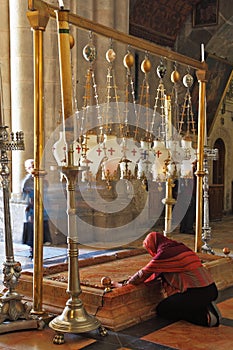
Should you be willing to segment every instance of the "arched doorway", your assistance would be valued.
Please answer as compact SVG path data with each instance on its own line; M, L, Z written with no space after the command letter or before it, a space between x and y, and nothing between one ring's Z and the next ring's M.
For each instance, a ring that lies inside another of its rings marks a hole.
M216 140L214 144L214 148L218 149L218 159L214 161L213 162L213 179L212 183L213 183L209 188L209 200L210 216L210 220L214 221L215 220L221 220L222 218L223 211L224 195L224 183L225 161L225 146L224 141L220 138Z
M225 146L224 141L220 138L215 141L214 148L217 148L218 150L218 160L214 161L213 164L213 184L223 184L224 186L224 178L225 160Z

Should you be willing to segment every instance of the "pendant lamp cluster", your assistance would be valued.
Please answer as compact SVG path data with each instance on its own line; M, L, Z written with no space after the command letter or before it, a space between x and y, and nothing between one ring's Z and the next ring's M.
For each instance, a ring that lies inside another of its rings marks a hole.
M134 55L129 47L122 60L125 69L124 86L124 96L121 101L116 81L115 62L117 54L110 39L110 45L104 56L107 62L106 81L106 89L100 104L100 101L95 73L95 66L97 55L97 51L93 41L92 33L89 33L89 42L83 49L83 57L89 64L85 74L85 84L82 108L76 112L76 129L79 133L74 143L74 163L86 169L82 173L82 182L106 181L108 186L111 181L116 181L120 179L138 179L144 182L149 180L158 183L165 182L168 177L176 178L178 177L189 178L193 177L192 164L197 156L193 143L196 136L194 116L192 108L191 91L194 80L188 67L182 81L186 91L182 104L178 100L177 86L181 83L180 74L175 63L171 76L172 88L171 93L167 93L165 86L164 79L167 73L167 68L162 57L156 69L155 82L157 86L154 93L149 82L149 77L152 73L152 64L147 51L142 61L140 67L143 76L139 98L137 102L135 90L135 84L132 71L135 63ZM60 139L53 145L53 154L59 166L66 165L65 153L66 149L63 132L60 132Z

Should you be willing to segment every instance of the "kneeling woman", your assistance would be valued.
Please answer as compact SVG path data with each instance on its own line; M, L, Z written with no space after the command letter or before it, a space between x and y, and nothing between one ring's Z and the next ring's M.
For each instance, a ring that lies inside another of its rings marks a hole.
M161 278L164 290L165 297L158 305L156 309L158 315L164 318L175 321L181 320L185 320L195 324L210 327L219 325L220 314L216 306L213 301L217 299L218 293L217 288L209 272L202 264L196 253L183 244L170 239L157 232L151 232L144 240L143 245L152 257L152 260L144 267L127 280L125 284L132 284L136 285L145 282L146 284L157 278Z

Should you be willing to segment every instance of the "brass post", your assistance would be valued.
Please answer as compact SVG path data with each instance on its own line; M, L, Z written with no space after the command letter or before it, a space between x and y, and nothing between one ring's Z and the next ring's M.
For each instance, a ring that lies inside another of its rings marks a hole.
M197 177L196 202L196 224L195 247L195 251L200 253L202 245L202 219L203 209L202 205L203 201L203 177L205 176L205 172L203 169L204 153L205 131L205 119L206 99L205 101L206 93L206 70L197 70L196 73L199 85L199 101L198 124L198 137L197 160L197 171L194 173Z
M171 162L171 159L170 154L167 160L166 158L164 169L164 173L166 177L166 198L163 199L162 202L165 206L165 221L164 236L166 236L171 232L172 222L172 208L176 201L173 197L172 189L173 189L175 185L173 179L174 181L174 175L176 174L169 174L168 167ZM166 120L167 128L166 137L166 141L170 141L172 138L172 125L171 104L171 96L167 94L166 99Z
M28 19L33 30L34 58L34 168L34 245L34 263L33 286L33 306L32 313L39 315L45 313L42 309L42 297L43 293L42 289L43 285L43 184L45 172L42 162L42 158L44 147L44 127L43 104L43 32L44 32L50 16L44 11L28 11L27 14Z
M63 131L65 131L66 153L66 166L63 166L61 170L66 179L67 187L67 211L68 233L67 241L68 245L68 284L67 291L69 298L61 315L54 318L48 325L57 332L53 340L54 344L60 344L64 343L64 333L80 333L90 331L98 328L104 332L103 328L95 317L88 314L85 309L82 302L79 298L81 291L79 274L78 257L79 253L78 244L78 235L75 194L76 179L81 168L74 165L73 152L74 130L73 126L72 85L72 76L70 51L71 45L69 30L68 15L68 10L60 9L56 13L58 32L60 75L62 103Z
M176 201L173 197L172 193L172 189L174 186L173 179L170 177L169 176L166 180L166 199L165 197L162 201L164 205L165 203L165 223L164 236L166 236L171 232L172 220L172 208Z

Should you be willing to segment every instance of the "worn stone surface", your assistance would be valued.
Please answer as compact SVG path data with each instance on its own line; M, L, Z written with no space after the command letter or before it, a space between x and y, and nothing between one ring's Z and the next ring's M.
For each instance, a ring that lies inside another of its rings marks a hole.
M95 259L82 262L80 268L80 279L82 291L80 297L88 313L95 315L106 328L117 331L141 322L154 316L155 314L155 307L162 298L161 285L159 280L149 287L143 284L138 286L128 285L121 288L114 288L111 292L105 293L104 288L101 284L101 278L108 275L112 280L119 281L125 279L139 269L150 260L150 256L139 250L137 251L142 254L132 256L132 252L129 252L127 258L125 251L120 258L106 256L96 260L97 264L95 266ZM67 268L67 264L50 267L45 273L43 284L43 301L45 309L51 312L58 314L62 312L68 298L66 291L68 274ZM204 254L200 254L200 257L206 266L211 272L219 290L222 290L233 285L233 262L232 258L228 258ZM24 295L27 300L32 300L32 273L26 272L21 275L18 291Z

